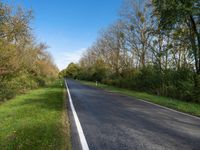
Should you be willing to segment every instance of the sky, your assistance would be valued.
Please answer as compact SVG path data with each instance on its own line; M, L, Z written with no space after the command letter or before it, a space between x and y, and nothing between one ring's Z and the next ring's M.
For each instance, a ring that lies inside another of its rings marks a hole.
M104 29L114 22L118 18L118 14L123 0L3 0L3 2L8 3L12 6L16 7L18 5L23 7L26 9L33 9L34 20L31 22L31 26L38 42L41 42L45 43L49 46L48 50L52 55L56 64L60 70L65 69L70 62L78 62L78 61L82 54L87 48L91 46L96 39L100 30Z

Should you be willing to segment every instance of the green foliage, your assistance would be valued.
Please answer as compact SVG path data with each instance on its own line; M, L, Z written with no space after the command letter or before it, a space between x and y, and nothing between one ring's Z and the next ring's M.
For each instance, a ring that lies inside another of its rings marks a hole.
M197 79L197 85L199 85L192 88L194 88L193 92L193 96L192 94L194 101L199 102L200 102L200 75L197 75L193 78L195 78L196 81Z
M145 67L140 69L134 69L124 73L117 77L116 78L115 74L109 76L107 72L103 72L106 74L102 74L100 73L97 75L101 76L101 80L96 80L99 78L98 77L91 73L93 68L90 70L85 71L84 68L80 73L78 79L91 81L99 81L108 85L116 86L118 87L132 89L138 91L144 91L153 94L175 98L188 101L197 101L196 97L200 98L199 97L197 93L192 93L194 92L193 87L194 87L193 76L194 74L192 70L186 68L182 68L179 70L169 69L165 70L162 72L158 71L157 67L149 65Z
M199 6L195 4L199 3L198 0L186 0L182 1L172 0L153 0L153 3L156 9L156 11L159 16L160 25L164 28L162 29L173 29L175 24L185 22L186 18L190 16L188 15L195 15L200 12L199 11L198 8ZM196 5L197 7L194 6Z
M78 77L79 73L80 69L79 71L79 66L78 65L74 63L70 63L66 69L65 69L60 72L59 73L59 77L61 78L65 77L66 78L72 78L76 79Z
M32 15L31 11L25 11L21 8L16 9L4 4L0 0L0 101L4 101L11 98L17 94L26 92L28 90L39 87L39 86L43 86L47 83L53 78L55 79L57 77L58 69L54 64L50 54L46 51L47 47L45 44L38 44L34 41L33 36L34 36L30 28L30 22L32 18Z
M106 74L107 70L103 61L98 59L98 61L97 59L88 71L90 70L90 73L87 78L90 80L95 81L102 81L105 77L106 79Z
M77 79L81 79L95 81L101 81L106 78L107 73L107 69L103 61L102 60L98 60L94 62L94 64L89 67L85 68L83 68L77 64L73 63L70 63L67 68L63 70L59 73L59 77L63 77Z

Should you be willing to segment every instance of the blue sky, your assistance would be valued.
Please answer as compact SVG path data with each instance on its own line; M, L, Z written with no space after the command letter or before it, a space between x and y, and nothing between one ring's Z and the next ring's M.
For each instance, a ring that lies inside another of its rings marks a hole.
M114 22L118 17L118 13L122 3L122 0L2 0L5 2L9 3L13 6L20 5L28 9L32 9L34 13L34 19L31 25L38 41L46 43L50 47L48 50L52 55L59 69L63 69L72 61L77 62L84 50L90 46L97 39L98 33L101 29L105 28Z

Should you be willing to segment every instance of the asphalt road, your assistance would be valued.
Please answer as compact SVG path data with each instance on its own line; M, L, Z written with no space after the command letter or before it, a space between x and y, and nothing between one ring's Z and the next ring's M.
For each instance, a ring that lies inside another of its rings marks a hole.
M67 80L68 85L74 105L78 116L90 150L200 150L200 119L195 118L175 112L126 96L109 92L92 87L80 84L79 82L71 80ZM79 144L77 133L72 114L70 114L72 129L73 149L76 150L80 149L80 142Z

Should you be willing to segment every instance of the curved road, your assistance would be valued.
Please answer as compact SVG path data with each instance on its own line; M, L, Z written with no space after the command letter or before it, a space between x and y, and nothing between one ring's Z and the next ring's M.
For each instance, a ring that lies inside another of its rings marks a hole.
M76 81L71 80L67 80L68 86L70 91L74 106L78 116L90 150L200 150L200 119L182 114L163 108L126 96L114 93L107 92L96 88L84 85ZM69 112L72 129L73 149L76 150L81 149L76 130L73 117L71 112Z

